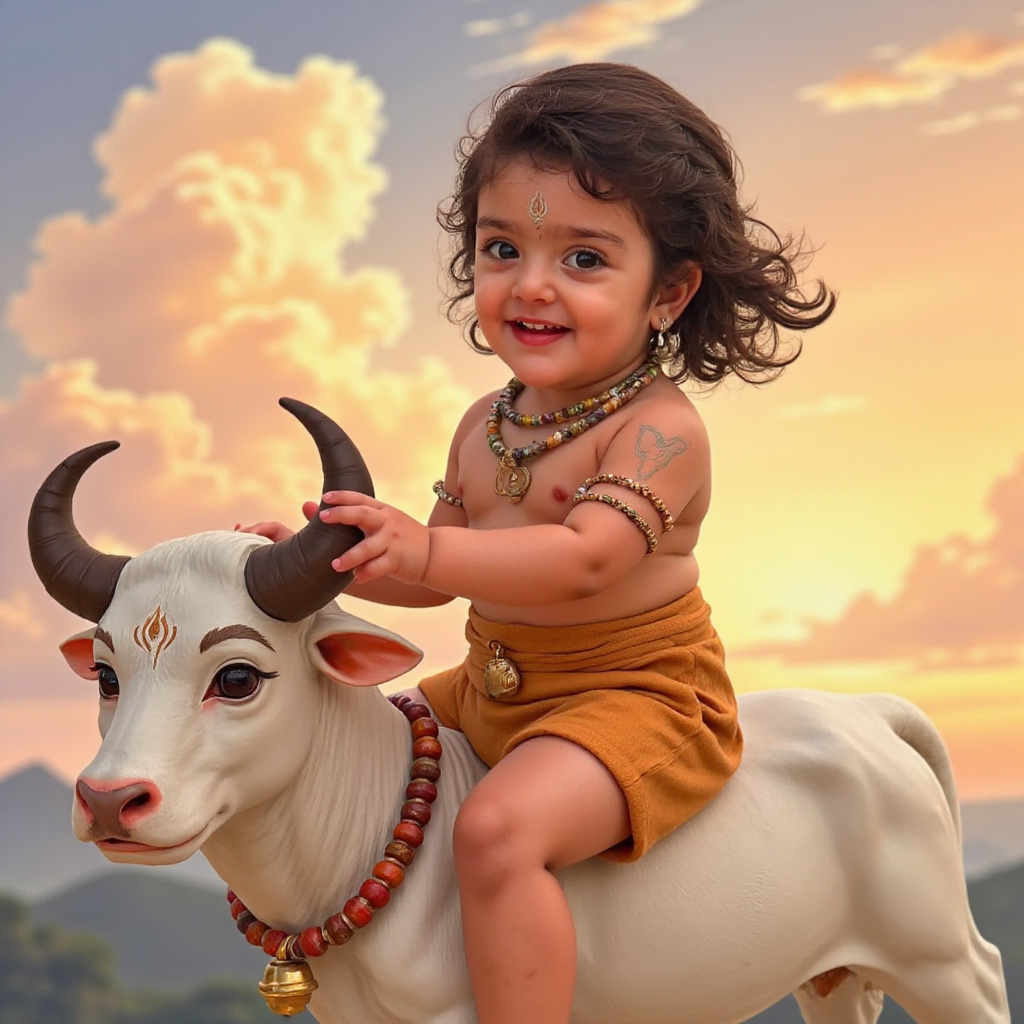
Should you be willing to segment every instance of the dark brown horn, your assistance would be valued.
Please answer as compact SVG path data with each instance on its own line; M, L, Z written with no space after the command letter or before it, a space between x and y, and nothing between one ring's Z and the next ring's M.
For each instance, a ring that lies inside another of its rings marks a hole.
M313 614L341 593L352 580L353 573L337 573L330 563L364 538L362 532L355 527L325 523L315 516L304 528L286 541L258 547L250 554L245 571L246 586L253 601L267 615L278 620L294 622ZM374 496L371 477L356 446L337 424L313 407L292 399L281 398L280 405L295 416L312 436L319 450L323 472L323 490L353 490Z
M78 532L73 519L72 506L75 490L85 471L99 459L120 446L115 440L89 446L71 455L53 470L39 489L30 509L28 528L30 555L36 571L47 592L59 603L72 612L92 622L98 622L108 607L120 575L130 557L105 554L91 547Z

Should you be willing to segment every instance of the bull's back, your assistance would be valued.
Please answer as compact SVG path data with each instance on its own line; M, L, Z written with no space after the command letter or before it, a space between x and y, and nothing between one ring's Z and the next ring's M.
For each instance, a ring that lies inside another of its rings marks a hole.
M622 865L593 859L561 875L573 909L579 948L578 1008L581 1022L676 1021L682 1005L691 1024L722 1022L722 1006L733 1005L739 1021L763 1008L766 986L780 997L820 971L869 955L883 908L886 919L901 911L890 891L908 871L934 880L960 874L958 845L945 796L929 763L892 728L894 697L867 695L843 696L803 691L777 691L741 696L740 713L746 742L743 762L723 793L636 864ZM914 849L933 847L929 862L915 865L898 839L909 834Z

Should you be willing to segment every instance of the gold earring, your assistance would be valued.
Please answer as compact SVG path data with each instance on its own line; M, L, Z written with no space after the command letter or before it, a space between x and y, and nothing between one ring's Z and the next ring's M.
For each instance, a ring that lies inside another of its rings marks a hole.
M650 339L649 350L653 356L663 360L672 357L678 349L680 338L678 333L667 333L671 322L665 318L661 318L659 329L655 336Z

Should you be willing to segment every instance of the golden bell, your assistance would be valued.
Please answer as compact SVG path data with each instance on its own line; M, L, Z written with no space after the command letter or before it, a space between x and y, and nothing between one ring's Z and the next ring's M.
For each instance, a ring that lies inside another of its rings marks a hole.
M515 694L521 686L521 678L517 668L511 660L503 656L503 651L501 647L495 640L489 645L494 655L485 665L483 674L485 687L488 697L494 700L502 700Z
M269 1008L274 1014L288 1016L303 1012L310 1000L312 994L318 987L308 963L301 960L286 960L274 959L266 966L263 979L258 986Z

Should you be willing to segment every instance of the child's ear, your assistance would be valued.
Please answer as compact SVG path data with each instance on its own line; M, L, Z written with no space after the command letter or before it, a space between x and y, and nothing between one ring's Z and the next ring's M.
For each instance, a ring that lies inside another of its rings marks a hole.
M658 331L662 319L667 320L670 325L676 321L696 294L702 281L702 269L694 263L685 263L672 275L672 283L664 285L657 291L651 315L651 328Z

